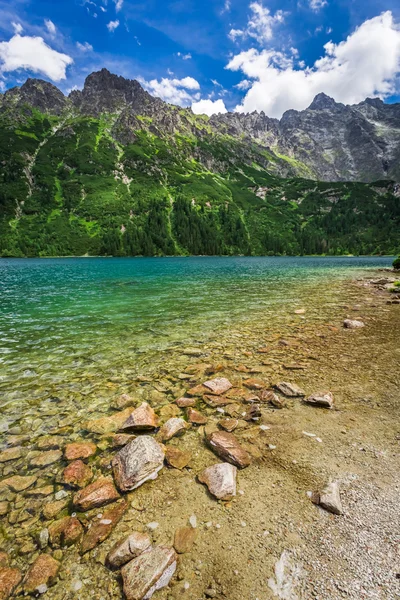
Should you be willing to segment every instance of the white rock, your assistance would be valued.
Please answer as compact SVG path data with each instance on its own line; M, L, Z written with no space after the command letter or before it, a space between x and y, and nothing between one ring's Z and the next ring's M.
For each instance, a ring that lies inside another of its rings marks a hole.
M303 401L306 403L318 407L331 409L334 405L333 393L329 392L316 392Z
M365 324L361 321L357 320L345 319L343 323L344 327L345 328L352 329L361 328L365 326Z
M189 519L189 522L192 528L196 528L197 526L197 517L195 515L191 515Z
M199 481L206 484L211 494L217 498L223 500L229 500L236 495L236 486L237 468L229 463L220 463L205 469L199 476Z
M121 491L127 491L134 490L148 480L156 478L159 471L163 468L165 451L164 448L151 437L145 435L136 438L121 449L114 457L112 464L115 482Z
M176 436L181 435L189 428L189 424L183 419L178 417L173 417L168 420L160 429L160 436L163 441L169 441L172 437Z

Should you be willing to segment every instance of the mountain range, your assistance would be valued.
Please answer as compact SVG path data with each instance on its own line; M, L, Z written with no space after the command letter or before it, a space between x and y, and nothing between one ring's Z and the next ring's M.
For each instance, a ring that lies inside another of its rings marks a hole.
M288 110L279 121L260 113L227 113L206 117L151 96L137 81L127 80L104 69L88 76L82 90L73 90L67 98L55 85L34 78L0 96L0 256L41 256L95 254L129 255L208 254L396 253L400 247L400 104L387 104L375 98L347 107L320 93L305 111Z

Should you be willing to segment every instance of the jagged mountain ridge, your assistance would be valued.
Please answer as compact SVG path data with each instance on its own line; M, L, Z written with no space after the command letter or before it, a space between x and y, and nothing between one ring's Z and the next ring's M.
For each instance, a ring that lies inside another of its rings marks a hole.
M13 88L0 97L0 111L20 107L27 104L50 114L61 115L69 111L88 116L98 117L105 112L116 115L112 132L118 142L126 144L135 140L135 132L142 129L159 136L168 136L178 132L190 133L198 137L227 135L240 141L242 146L254 144L273 153L275 160L273 165L265 164L275 173L283 176L296 175L326 181L372 181L380 179L400 180L400 104L386 104L379 99L367 99L357 105L345 106L322 93L316 96L309 108L303 111L290 110L284 113L281 120L270 118L263 113L228 113L210 117L196 117L190 109L181 109L152 96L144 90L138 81L126 79L103 69L88 76L82 91L74 90L66 97L53 84L37 79L29 79L19 88ZM147 117L147 122L136 117Z

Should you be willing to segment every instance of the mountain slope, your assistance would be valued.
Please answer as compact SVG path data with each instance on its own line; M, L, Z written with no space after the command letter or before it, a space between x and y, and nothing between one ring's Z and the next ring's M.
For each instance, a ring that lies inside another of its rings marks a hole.
M125 255L181 254L290 253L397 252L400 248L400 185L388 180L372 184L338 182L340 172L347 179L357 178L362 168L367 176L387 177L397 169L391 165L398 153L397 127L400 108L369 100L355 107L345 107L320 94L304 112L288 111L280 122L260 114L242 115L196 116L189 110L170 105L149 95L136 81L129 81L103 70L88 77L82 91L73 91L67 99L55 86L41 80L28 80L23 86L6 92L0 100L0 256L14 256L102 254ZM312 178L337 180L333 183L315 182Z

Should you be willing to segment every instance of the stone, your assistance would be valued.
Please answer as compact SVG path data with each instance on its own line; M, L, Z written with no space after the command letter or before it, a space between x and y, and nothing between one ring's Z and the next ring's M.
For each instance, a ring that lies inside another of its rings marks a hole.
M262 380L255 378L251 378L244 381L243 380L243 385L249 389L254 390L261 390L266 387L266 384Z
M351 329L355 329L364 327L366 325L361 321L357 320L345 319L343 323L344 328Z
M214 379L207 381L203 384L212 394L216 395L220 395L226 392L233 387L229 380L223 377L218 377Z
M135 400L128 394L121 394L121 395L114 399L112 403L113 408L119 409L124 409L127 407L132 407L132 410L135 404Z
M187 430L189 426L187 422L181 418L175 417L168 420L162 427L159 433L160 437L162 441L167 441L171 439L175 436L181 435Z
M9 503L6 501L0 501L0 517L3 516L7 515L7 514L9 510Z
M253 404L248 407L248 408L245 415L243 415L243 420L248 421L254 421L258 420L261 416L261 406L258 404Z
M32 486L37 480L37 476L34 475L30 476L20 476L16 475L11 477L0 482L0 489L6 487L7 487L14 492L20 492L25 490Z
M306 309L302 308L300 309L298 309L293 312L298 315L302 315L306 313Z
M123 582L123 589L127 600L149 600L155 591L167 585L171 579L176 569L177 560L177 556L173 548L162 546L156 546L146 551L123 567L121 571Z
M106 560L109 567L114 568L119 568L128 562L140 555L144 551L151 547L151 542L150 537L146 534L139 532L132 532L129 536L117 542L112 548L108 554Z
M326 486L321 492L314 492L311 497L312 502L319 505L326 510L334 514L339 515L343 514L343 509L340 496L339 486L337 482L329 482Z
M197 532L195 528L191 527L183 527L176 530L174 537L174 548L178 554L182 554L187 553L191 551L194 543L197 536Z
M135 489L143 484L147 480L156 478L158 473L162 469L165 453L164 448L150 436L140 436L128 444L117 453L112 462L113 471L115 480L118 487L121 491L127 491Z
M177 448L172 446L167 446L165 458L168 464L173 467L181 470L188 465L192 457L191 453L187 451L183 451Z
M318 392L313 394L304 400L305 403L318 407L331 409L334 407L334 403L333 394L330 392Z
M67 516L51 524L48 528L49 534L49 538L51 546L56 548L59 547L70 546L74 544L79 540L83 533L83 528L79 520L74 517Z
M120 428L120 430L125 431L137 431L152 430L156 429L158 425L158 421L157 416L153 409L145 402L138 407L134 410Z
M109 478L102 477L95 481L76 493L73 499L73 503L77 510L85 511L100 507L115 501L120 498L120 496L114 485L113 481Z
M220 421L219 421L218 425L224 430L228 432L232 432L233 431L237 428L238 424L238 419L224 419Z
M30 460L30 466L37 467L41 468L49 466L59 461L62 457L62 452L59 450L48 450L50 451L41 452Z
M205 469L198 477L200 482L206 484L211 494L220 500L230 501L236 494L236 488L237 468L231 464L227 463L219 463Z
M132 434L128 434L120 433L121 434L116 434L112 439L112 447L115 448L119 448L124 446L128 444L128 443L136 438L136 436Z
M270 390L263 394L261 398L263 402L268 402L273 406L278 409L282 409L286 406L286 402L276 394Z
M187 394L188 395L192 397L199 397L204 395L208 390L208 388L207 388L201 384L192 388L186 392Z
M279 392L288 397L304 397L305 393L300 387L295 384L290 383L286 382L281 382L279 383L278 383L274 386Z
M187 411L187 415L188 421L194 425L202 425L206 424L208 419L198 411L196 409L192 408L188 408Z
M65 484L71 487L75 487L82 488L88 485L92 479L93 476L92 469L81 460L77 460L72 462L63 470L60 481Z
M60 563L48 554L40 554L31 566L26 574L22 584L22 588L25 593L31 594L37 591L40 586L49 586L54 583L58 574L60 567Z
M174 403L170 403L161 407L159 411L159 417L162 423L164 423L171 418L176 417L180 417L181 413L178 406Z
M37 443L37 448L40 450L51 450L58 449L63 446L64 440L61 436L46 436L39 438L39 439Z
M46 497L54 493L54 486L50 484L48 485L31 489L27 491L25 495L28 497Z
M68 499L55 500L57 501L46 503L43 508L42 513L45 519L50 520L57 516L59 513L67 507L69 503Z
M195 406L196 402L194 398L190 398L182 397L175 401L178 407L180 408L191 407Z
M104 541L111 533L126 511L128 507L127 503L124 500L117 503L113 506L105 510L102 516L102 518L92 522L90 527L85 534L82 540L81 549L81 553L83 554L91 550L96 546Z
M3 463L18 459L22 457L22 452L20 447L13 447L7 449L2 452L0 452L0 463Z
M244 468L250 465L251 461L251 456L239 443L236 437L232 433L217 431L208 436L207 440L212 450L219 456L228 462L240 468Z
M6 600L11 597L15 589L22 579L22 575L19 569L10 568L6 567L0 567L0 600Z
M203 398L204 402L209 406L213 408L222 407L226 406L233 403L234 402L231 398L223 396L212 396L207 394L203 396Z
M112 433L117 431L126 421L129 417L132 412L132 408L129 407L124 410L113 414L108 416L104 416L97 419L90 420L84 425L84 429L90 432L98 434Z
M67 444L64 450L64 455L67 461L71 461L79 459L85 459L90 457L94 455L97 451L97 447L94 443L90 442L75 442Z
M3 551L0 551L0 567L7 567L9 563L9 558L7 553Z

